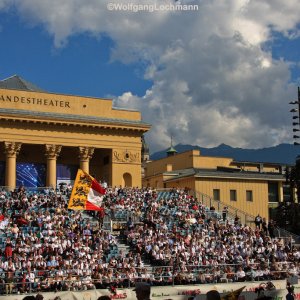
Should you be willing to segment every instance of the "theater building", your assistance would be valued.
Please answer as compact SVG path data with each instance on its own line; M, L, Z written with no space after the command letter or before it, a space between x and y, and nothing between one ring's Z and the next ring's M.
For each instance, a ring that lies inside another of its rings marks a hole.
M60 182L73 183L78 167L87 172L100 181L104 181L113 186L141 186L141 161L142 135L150 129L150 125L142 121L140 112L121 108L115 108L111 99L103 99L52 93L44 91L16 75L0 81L0 185L13 189L22 184L29 187L42 187L47 186L56 187Z
M150 186L159 189L177 187L186 188L194 193L197 198L208 206L213 206L220 211L226 206L235 209L234 212L246 212L247 215L252 218L258 214L267 218L269 217L269 209L277 207L279 202L283 201L284 194L289 192L284 189L285 177L283 173L284 166L273 163L264 163L242 162L235 161L231 158L202 156L199 150L193 150L177 154L175 149L171 147L167 152L168 156L159 160L148 162L145 167L145 175L143 181L143 186Z

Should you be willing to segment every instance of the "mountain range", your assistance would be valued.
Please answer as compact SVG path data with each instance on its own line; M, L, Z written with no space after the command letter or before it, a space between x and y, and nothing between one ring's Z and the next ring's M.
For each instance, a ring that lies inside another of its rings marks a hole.
M204 156L230 157L237 161L258 162L264 162L284 164L295 164L296 157L300 154L300 148L292 144L287 144L283 143L276 146L266 148L256 149L251 149L235 148L225 144L220 144L219 146L212 148L207 148L194 145L190 145L178 144L172 147L179 153L194 149L200 150L200 154ZM167 156L166 151L169 149L166 149L161 151L153 153L150 157L151 160L155 160L163 158Z

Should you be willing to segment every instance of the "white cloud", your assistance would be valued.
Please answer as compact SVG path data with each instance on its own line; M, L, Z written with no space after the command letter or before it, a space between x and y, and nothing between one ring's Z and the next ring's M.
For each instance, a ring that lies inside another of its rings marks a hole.
M116 45L111 54L112 59L128 63L135 61L143 61L148 64L144 76L153 81L153 86L140 98L129 92L116 96L115 105L122 107L135 108L142 111L144 121L151 123L152 127L148 137L152 151L169 145L171 134L177 142L196 144L203 146L213 146L224 142L233 146L252 147L268 146L290 140L291 134L289 108L287 104L295 95L295 86L290 83L290 62L273 60L272 53L265 50L262 46L273 38L272 34L275 30L293 39L299 35L297 25L300 21L300 9L297 0L225 0L196 0L187 2L200 5L197 12L170 12L162 11L150 12L108 11L105 4L110 1L86 0L13 0L20 16L25 20L34 24L42 24L53 37L56 46L66 45L68 37L74 34L87 32L97 37L106 34L112 38ZM129 0L134 3L161 3L161 0ZM0 7L4 8L9 2L0 0ZM124 0L114 0L110 2L129 3ZM174 0L165 0L164 3L170 3Z
M11 2L13 1L9 0L0 0L0 10L7 10L9 7L10 9L10 7L12 3Z

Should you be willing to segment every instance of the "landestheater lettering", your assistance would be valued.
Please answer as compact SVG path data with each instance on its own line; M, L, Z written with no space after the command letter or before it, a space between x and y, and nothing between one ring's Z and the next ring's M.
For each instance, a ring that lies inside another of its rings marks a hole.
M36 98L30 97L8 96L10 95L1 95L0 98L1 101L16 103L30 104L37 105L49 106L65 108L70 108L70 102L61 100L47 99Z

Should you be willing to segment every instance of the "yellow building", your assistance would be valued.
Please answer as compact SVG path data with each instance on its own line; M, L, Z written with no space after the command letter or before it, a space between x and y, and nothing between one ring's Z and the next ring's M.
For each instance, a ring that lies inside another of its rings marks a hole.
M59 94L46 92L17 76L13 76L0 82L0 172L2 183L10 189L15 188L18 184L56 187L59 179L67 181L73 181L75 176L70 170L76 170L80 168L112 186L141 186L141 135L149 130L150 125L142 122L140 112L126 109L114 108L111 99L105 99ZM62 173L58 179L58 172Z
M194 192L199 201L203 201L207 206L215 206L217 210L222 210L225 205L241 216L252 218L258 214L264 217L268 218L269 214L269 207L273 207L277 206L279 202L283 200L283 183L286 181L283 173L283 166L278 164L266 163L238 162L231 158L202 156L199 150L193 150L178 154L171 149L168 157L154 161L148 162L145 169L145 176L143 180L143 185L154 187L158 189L177 187L185 188Z

